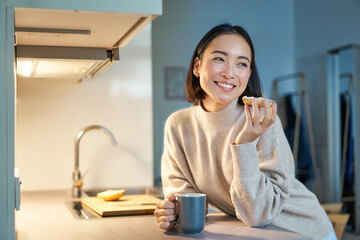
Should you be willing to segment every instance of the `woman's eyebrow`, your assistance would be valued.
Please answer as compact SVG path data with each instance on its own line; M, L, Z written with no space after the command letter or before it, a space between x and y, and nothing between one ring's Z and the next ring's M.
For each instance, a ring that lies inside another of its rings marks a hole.
M225 51L216 50L212 52L212 54L217 53L221 54L225 56L228 56L228 53L224 52ZM244 56L239 56L236 58L240 59L244 59L248 61L249 62L251 62L248 57Z

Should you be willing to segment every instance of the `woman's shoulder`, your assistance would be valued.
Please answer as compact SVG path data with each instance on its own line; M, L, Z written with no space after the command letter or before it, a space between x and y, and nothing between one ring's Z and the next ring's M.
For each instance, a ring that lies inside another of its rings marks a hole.
M190 125L193 118L194 117L192 117L196 108L196 106L192 106L192 107L181 109L174 112L166 119L165 125L169 126L178 125L180 124L181 125L185 123Z
M166 123L167 124L178 124L184 122L188 122L193 114L196 108L196 106L192 106L192 107L181 109L174 112L167 118Z

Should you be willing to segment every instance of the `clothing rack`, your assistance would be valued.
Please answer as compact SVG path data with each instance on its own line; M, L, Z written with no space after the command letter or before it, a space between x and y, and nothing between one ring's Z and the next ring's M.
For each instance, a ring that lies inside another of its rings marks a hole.
M306 79L304 73L300 72L296 73L282 76L274 79L273 84L273 97L275 101L279 101L283 97L286 95L292 95L297 97L296 110L295 131L293 143L293 151L295 168L297 168L298 158L299 152L300 130L301 124L302 107L303 100L305 106L306 124L308 132L309 147L311 160L312 164L312 168L315 176L319 176L319 172L317 166L315 151L314 140L311 118L309 101L307 93ZM278 86L282 84L284 85L282 87Z
M360 63L360 45L347 45L328 51L327 68L327 120L328 130L327 139L328 143L327 182L326 184L330 186L328 196L328 200L334 203L339 202L343 202L351 205L350 212L351 216L349 221L350 225L354 227L356 233L360 233L360 123ZM346 154L349 142L347 141L348 137L348 133L353 135L353 162L354 180L353 184L354 196L343 198L344 188L344 175L346 159ZM341 129L341 106L340 97L346 87L347 97L344 132L344 139L341 139L342 130ZM353 129L350 133L349 127Z

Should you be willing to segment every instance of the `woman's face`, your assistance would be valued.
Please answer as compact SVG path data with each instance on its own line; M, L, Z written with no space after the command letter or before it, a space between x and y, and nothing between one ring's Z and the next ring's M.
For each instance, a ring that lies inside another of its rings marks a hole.
M206 95L205 99L201 102L206 111L212 112L219 111L224 108L243 93L247 85L251 73L250 64L252 60L251 57L251 49L243 37L237 34L224 34L213 39L205 50L201 59L196 58L193 71L195 75L199 77L201 88L205 91Z

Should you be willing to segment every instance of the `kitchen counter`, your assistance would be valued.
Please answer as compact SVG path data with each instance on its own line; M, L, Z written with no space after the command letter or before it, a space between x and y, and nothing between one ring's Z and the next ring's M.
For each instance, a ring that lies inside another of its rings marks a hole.
M43 192L23 192L21 195L21 210L16 213L16 231L18 240L60 240L84 239L88 240L119 239L222 239L249 239L253 240L258 239L312 239L305 236L295 233L270 225L263 228L251 228L235 218L221 213L209 213L206 218L206 226L202 233L195 235L184 235L178 231L168 232L161 231L156 225L154 215L142 215L101 218L81 219L76 219L64 203L74 200L71 196L71 191L45 191Z

